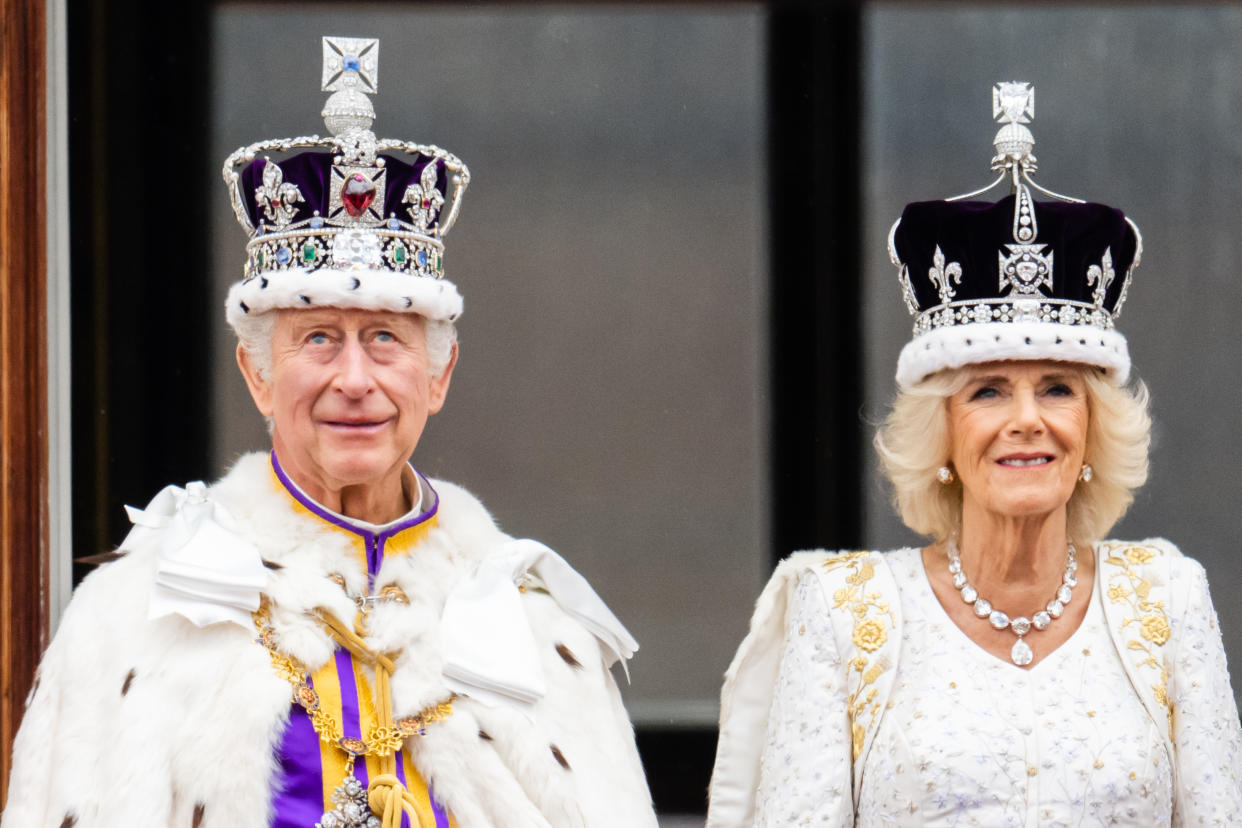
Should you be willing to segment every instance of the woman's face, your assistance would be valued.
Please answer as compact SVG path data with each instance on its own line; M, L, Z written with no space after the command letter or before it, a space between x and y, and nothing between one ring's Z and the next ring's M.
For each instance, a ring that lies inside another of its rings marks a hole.
M968 367L965 387L947 399L952 466L963 487L963 510L980 509L994 517L1009 518L1043 517L1064 508L1071 497L1084 462L1089 416L1086 383L1078 366L1051 361L1005 361Z

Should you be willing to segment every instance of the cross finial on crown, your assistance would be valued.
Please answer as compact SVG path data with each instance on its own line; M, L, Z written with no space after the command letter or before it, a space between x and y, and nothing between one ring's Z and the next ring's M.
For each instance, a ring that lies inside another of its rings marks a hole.
M333 92L351 87L367 94L375 94L378 86L378 63L379 41L374 38L355 38L324 36L322 40L323 56L322 91Z
M1030 83L1022 82L997 82L993 89L993 118L1002 123L1027 124L1034 116L1034 90Z

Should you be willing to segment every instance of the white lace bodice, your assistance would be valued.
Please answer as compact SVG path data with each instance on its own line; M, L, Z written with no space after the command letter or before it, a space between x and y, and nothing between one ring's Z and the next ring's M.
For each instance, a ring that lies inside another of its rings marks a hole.
M1091 602L1085 618L1072 637L1032 669L1019 668L984 651L951 621L930 589L919 550L903 550L888 556L900 592L903 610L901 659L889 707L865 763L857 825L988 826L1169 825L1172 811L1172 767L1161 732L1134 691L1109 635L1097 590L1080 595ZM1035 649L1040 645L1038 632L1028 638Z

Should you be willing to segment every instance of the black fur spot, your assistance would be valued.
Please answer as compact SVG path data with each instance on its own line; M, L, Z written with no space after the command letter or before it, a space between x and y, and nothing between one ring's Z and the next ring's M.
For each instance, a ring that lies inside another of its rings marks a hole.
M356 277L352 277L353 281L353 285L351 286L350 290L354 290L358 289L361 285L361 281Z
M493 741L493 737L484 730L480 729L479 734L480 739L487 741Z
M89 565L101 565L118 559L124 556L124 552L119 550L105 552L94 555L84 556L74 559L74 562Z
M570 765L560 749L553 743L550 747L552 754L557 762L566 770L571 770Z
M268 287L269 281L266 277L261 277L260 289L264 289Z
M197 802L194 808L192 822L191 824L192 828L199 828L202 824L205 814L205 804L201 802Z
M565 662L572 667L580 669L582 666L572 651L564 643L557 643L555 647L556 651Z
M403 297L405 303L405 307L408 308L412 307L413 301L408 297Z
M64 818L59 828L73 828L77 822L77 816L71 813L67 813Z
M131 668L128 673L123 683L121 691L122 697L126 696L129 691L133 681L136 676L136 670Z
M305 295L299 294L299 299L306 304L312 304L311 299Z
M249 309L245 302L239 302L240 307L244 313L249 313Z
M261 559L262 564L264 567L274 571L278 571L283 569L283 565L266 559Z

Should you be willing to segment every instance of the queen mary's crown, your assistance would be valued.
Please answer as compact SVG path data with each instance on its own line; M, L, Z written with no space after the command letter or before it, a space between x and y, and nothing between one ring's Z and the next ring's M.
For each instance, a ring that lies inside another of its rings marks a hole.
M321 114L332 137L309 136L261 141L239 149L226 158L222 171L237 219L249 235L242 280L231 287L225 310L233 326L246 316L278 308L339 307L415 312L433 319L455 320L464 303L454 284L444 279L444 238L456 220L470 173L457 157L435 146L392 139L377 139L371 128L376 116L369 95L377 92L379 44L375 39L323 37L322 91L331 93Z
M998 176L988 187L947 200L909 203L889 233L889 254L896 267L904 302L914 318L913 337L899 356L897 384L905 389L939 370L998 360L1049 359L1099 366L1118 382L1125 382L1131 366L1125 339L1114 325L1128 293L1132 275L1141 258L1142 245L1138 227L1118 209L1053 193L1035 182L1034 136L1026 125L1034 118L1034 91L1028 83L997 83L993 90L993 117L1002 124L994 139L993 171ZM995 202L977 200L980 195L1007 182L1011 193ZM1051 199L1036 201L1032 189Z

